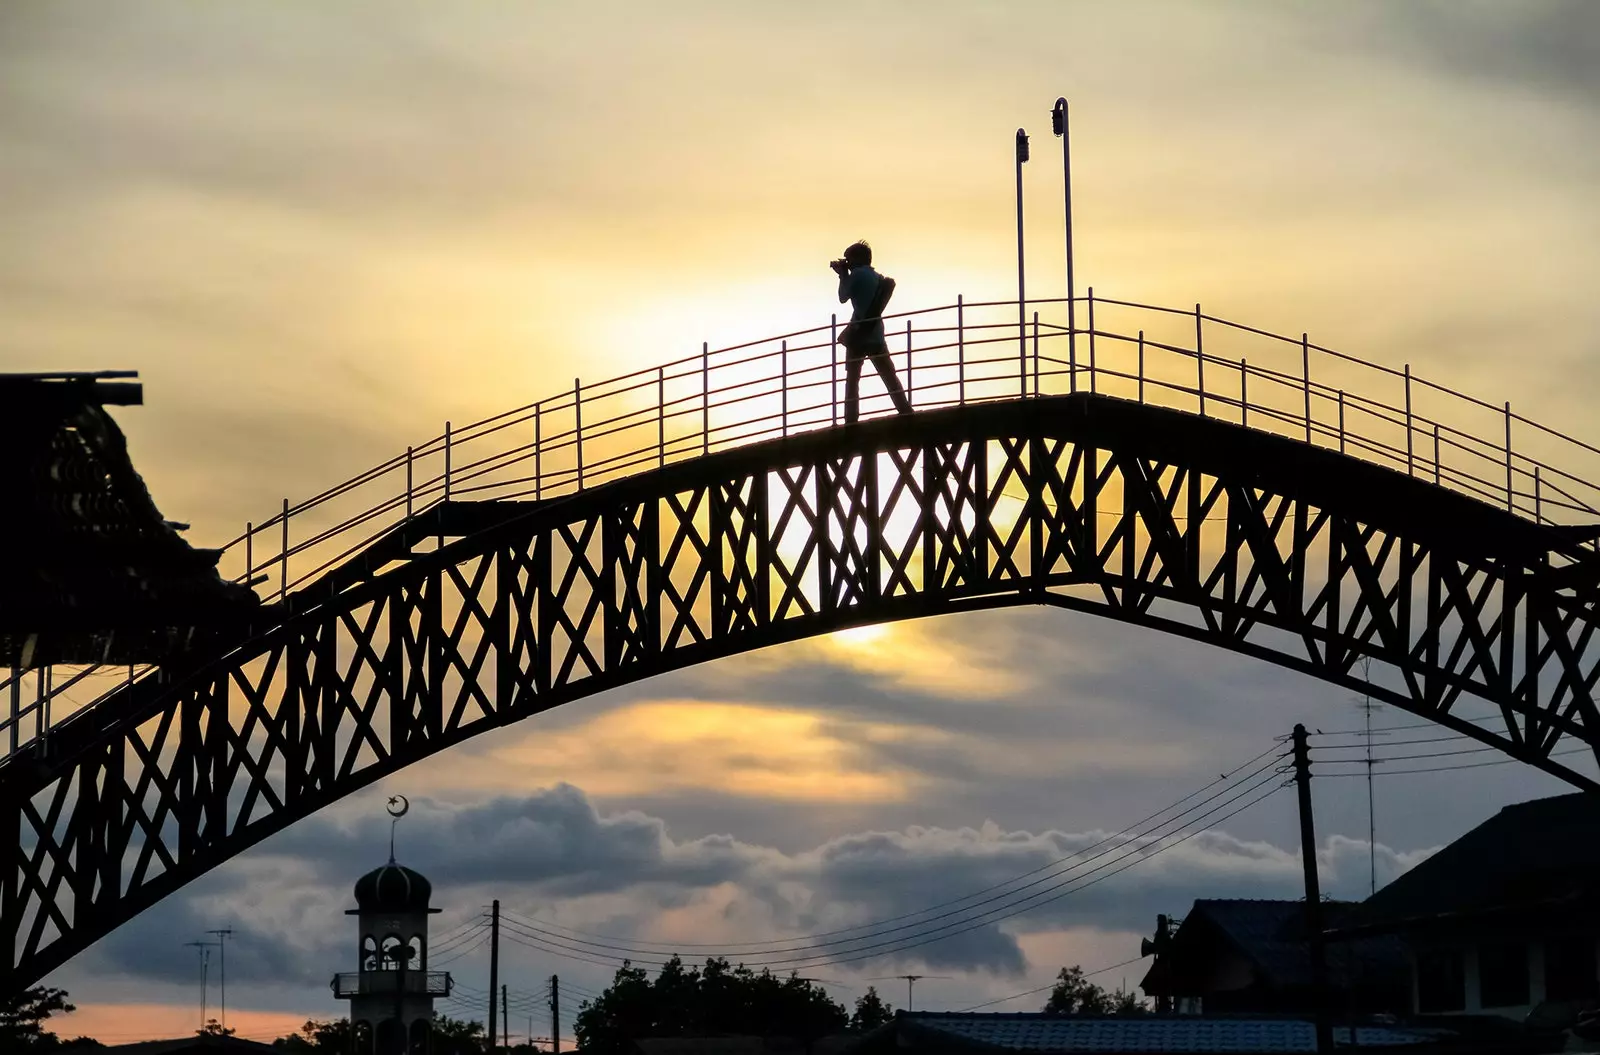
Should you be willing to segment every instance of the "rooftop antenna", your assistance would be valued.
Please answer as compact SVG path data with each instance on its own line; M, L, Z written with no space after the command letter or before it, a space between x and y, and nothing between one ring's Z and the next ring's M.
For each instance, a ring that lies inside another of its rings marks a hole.
M206 1022L207 1002L209 983L209 952L211 948L221 942L201 941L184 942L184 947L196 947L200 953L202 964L202 994L200 1028L203 1032Z
M1373 734L1372 718L1374 711L1381 709L1382 705L1373 701L1369 690L1355 703L1364 713L1365 758L1369 811L1369 896L1376 893L1375 844L1375 813L1374 766L1377 760L1373 756ZM1370 686L1370 658L1362 658L1363 681Z
M386 809L392 819L391 826L389 856L389 864L393 866L396 862L395 853L395 832L398 820L409 811L409 800L403 795L394 795L389 798Z
M919 980L928 979L946 978L950 976L933 976L917 974L905 974L893 976L882 976L874 980L904 979L908 984L908 997L906 1011L914 1010L913 998L914 990L914 983Z

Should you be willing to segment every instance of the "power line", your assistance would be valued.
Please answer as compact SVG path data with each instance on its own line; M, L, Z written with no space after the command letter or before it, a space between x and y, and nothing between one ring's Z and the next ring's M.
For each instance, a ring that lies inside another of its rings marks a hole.
M1051 990L1055 987L1057 981L1054 980L1043 986L961 1009L958 1013L968 1012ZM1082 977L1089 978L1136 963L1147 957L1140 956L1089 972L1084 973Z
M1480 762L1428 767L1382 770L1377 770L1375 775L1380 777L1471 769L1510 764L1523 761L1514 757ZM1363 777L1365 773L1333 772L1319 771L1318 776L1322 778L1334 778ZM1586 747L1582 747L1561 751L1552 751L1548 757L1559 757L1582 753L1592 753L1593 749Z
M851 963L886 956L955 936L1057 901L1070 894L1097 884L1123 871L1187 841L1208 828L1196 826L1208 820L1238 800L1279 779L1276 771L1232 796L1200 817L1151 842L1147 841L1101 865L1009 905L903 937L845 950L836 956L820 953L772 961L747 962L744 966L769 968L783 966L796 970L809 967ZM1279 785L1217 819L1220 823L1275 794L1283 785L1280 780ZM540 946L554 954L605 966L609 965L575 953ZM1073 883L1130 857L1136 859L1097 878ZM1194 829L1164 845L1150 846L1175 837L1186 828ZM661 961L638 960L641 964L661 966ZM1094 860L1114 852L1109 850L1089 859ZM1220 792L1206 801L1221 797Z
M676 955L681 949L696 948L730 952L740 948L762 953L802 952L822 947L854 943L866 938L909 929L988 904L1036 885L1040 880L958 909L930 916L935 910L959 905L1082 857L1085 853L1132 833L1218 785L1230 781L1243 770L1277 751L1278 757L1244 777L1248 780L1284 756L1277 744L1166 807L1113 834L1069 854L992 885L951 900L881 920L795 938L754 942L668 944L650 941L615 944L611 943L627 940L535 920L504 910L501 915L520 921L525 937L535 937L572 951L597 955L589 949L633 954ZM1162 823L1170 823L1218 797L1214 794L1190 809ZM884 925L924 917L896 928ZM580 936L609 939L605 941L592 941Z

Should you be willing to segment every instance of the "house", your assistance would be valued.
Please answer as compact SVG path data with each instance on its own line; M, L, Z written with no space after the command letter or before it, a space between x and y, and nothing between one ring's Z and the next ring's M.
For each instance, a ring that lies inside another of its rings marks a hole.
M1317 1051L1315 1024L1305 1016L1175 1016L1153 1015L1113 1016L1050 1015L1037 1013L993 1014L919 1012L900 1011L891 1022L857 1039L841 1055L1012 1055L1136 1055L1194 1053L1209 1055L1308 1055ZM1508 1023L1439 1023L1422 1025L1369 1025L1336 1027L1333 1032L1335 1048L1399 1055L1437 1055L1441 1053L1529 1053L1561 1050L1558 1039L1532 1034Z
M1483 1013L1521 1019L1537 1009L1549 1021L1574 1016L1579 1006L1600 996L1597 949L1600 945L1600 795L1581 792L1510 805L1375 893L1333 933L1355 940L1382 933L1400 937L1407 953L1411 1007L1419 1014Z
M1190 1013L1310 1014L1316 1008L1303 901L1226 899L1198 899L1169 941L1157 940L1155 962L1139 985L1162 1006ZM1409 1009L1408 968L1404 943L1394 935L1381 934L1328 946L1326 958L1331 991L1330 1010L1343 1013L1399 1012ZM1350 917L1357 905L1329 901L1323 905L1325 922L1333 925Z
M181 1038L145 1041L94 1049L106 1055L281 1055L281 1050L272 1045L230 1036L196 1034Z

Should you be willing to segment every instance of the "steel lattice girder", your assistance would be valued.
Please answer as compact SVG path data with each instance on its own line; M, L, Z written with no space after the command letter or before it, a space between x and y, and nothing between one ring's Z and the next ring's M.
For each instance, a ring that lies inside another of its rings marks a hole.
M223 658L135 683L55 731L44 750L0 766L0 842L11 856L0 878L0 921L8 989L20 989L167 894L297 819L466 737L621 684L731 654L854 625L1033 602L1087 611L1192 637L1361 690L1592 789L1596 782L1550 758L1561 737L1600 746L1593 687L1600 674L1595 563L1560 533L1404 474L1240 426L1100 396L1078 395L962 407L870 422L719 453L546 503L448 503L291 602L289 618ZM1488 729L1451 710L1464 694L1492 702L1505 718Z

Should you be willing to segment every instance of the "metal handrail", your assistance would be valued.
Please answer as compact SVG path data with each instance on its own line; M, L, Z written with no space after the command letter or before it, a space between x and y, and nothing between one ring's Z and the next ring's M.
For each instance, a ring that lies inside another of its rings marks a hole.
M1400 369L1205 313L1098 296L1091 290L1073 303L1087 307L1087 325L1072 329L1065 298L1026 301L1033 320L1018 327L1017 301L964 301L884 316L892 356L917 410L1089 390L1236 421L1397 469L1496 505L1536 523L1600 522L1600 463L1585 469L1578 466L1600 449L1499 406ZM433 436L368 469L252 524L222 547L221 565L233 582L262 586L265 602L285 602L410 521L453 499L549 499L716 450L831 426L840 419L841 366L836 315L823 325L699 352L562 392ZM0 704L10 695L9 715L0 717L0 747L14 751L52 728L52 704L70 704L69 692L108 671L91 666L56 682L49 671L17 672L0 683ZM1255 358L1218 352L1222 341L1255 342ZM884 395L862 399L863 418L888 408ZM117 669L119 684L146 676L153 667ZM1515 443L1514 426L1523 426L1535 442ZM21 687L31 676L36 688L24 706ZM22 739L22 724L32 717L33 736Z

